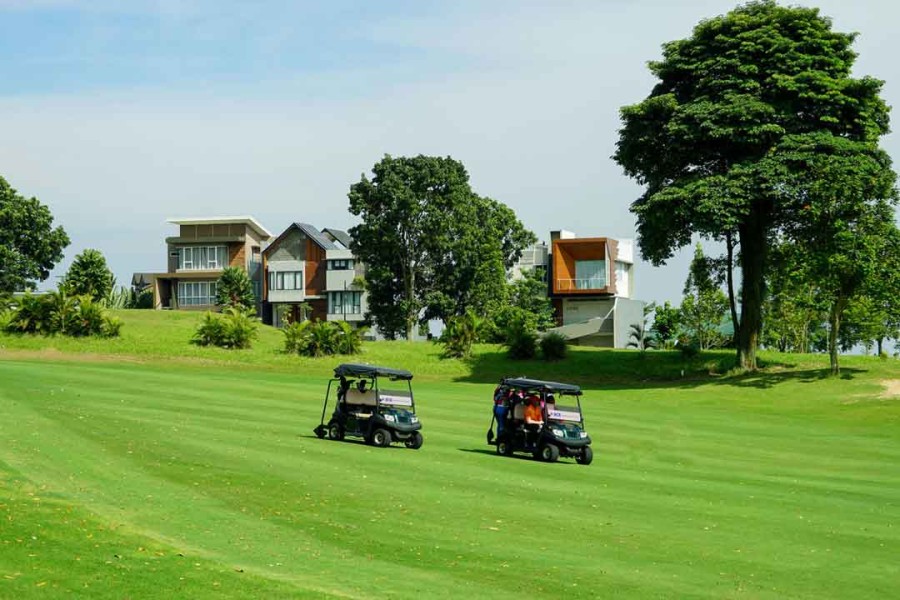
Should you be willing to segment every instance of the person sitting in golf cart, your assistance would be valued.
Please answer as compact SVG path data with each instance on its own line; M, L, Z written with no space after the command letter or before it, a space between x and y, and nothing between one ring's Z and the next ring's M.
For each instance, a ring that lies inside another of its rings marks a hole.
M535 426L538 428L543 425L543 416L539 399L535 394L528 397L524 411L524 418L526 426Z

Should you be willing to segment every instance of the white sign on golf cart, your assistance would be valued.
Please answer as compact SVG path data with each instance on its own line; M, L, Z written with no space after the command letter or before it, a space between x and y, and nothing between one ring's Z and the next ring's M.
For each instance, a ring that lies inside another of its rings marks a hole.
M392 392L379 392L379 400L382 405L391 406L405 406L407 407L412 406L412 399L409 395L404 395Z
M551 409L553 410L548 410L548 418L553 420L564 421L570 421L579 422L581 421L581 417L580 413L574 411L570 411Z

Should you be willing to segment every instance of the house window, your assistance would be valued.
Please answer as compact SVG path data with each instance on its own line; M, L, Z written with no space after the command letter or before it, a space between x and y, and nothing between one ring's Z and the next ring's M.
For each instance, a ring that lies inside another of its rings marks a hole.
M354 314L361 314L361 302L362 292L356 291L346 291L342 292L328 292L328 299L329 306L328 311L329 314L345 315Z
M269 271L269 289L278 291L281 290L304 290L303 279L303 275L302 271Z
M215 304L216 288L216 282L186 282L182 281L178 283L178 302L180 306L207 306Z
M585 260L575 262L575 289L584 290L605 288L607 284L606 264L606 260Z
M226 246L185 246L178 249L178 270L210 270L223 269L227 264L227 250Z
M354 261L351 259L337 259L335 260L329 260L327 263L327 270L352 270L354 267Z
M261 262L261 250L259 246L251 246L251 255L250 262L257 263Z

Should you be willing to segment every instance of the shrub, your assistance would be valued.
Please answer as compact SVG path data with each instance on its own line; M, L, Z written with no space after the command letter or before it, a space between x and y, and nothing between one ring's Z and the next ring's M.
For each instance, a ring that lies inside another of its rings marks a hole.
M253 290L253 285L246 271L238 267L226 267L217 281L216 292L216 303L221 306L249 309L255 306L256 300Z
M198 345L205 346L211 345L225 348L242 349L249 348L256 336L258 325L252 310L246 310L234 307L228 307L220 315L207 312L194 335L192 342Z
M133 295L132 291L123 286L112 288L106 298L106 304L107 308L120 309L130 308Z
M87 295L72 296L64 287L59 290L43 296L34 296L27 294L18 300L0 323L3 330L13 333L24 333L48 335L60 334L76 337L94 336L107 337L117 337L123 324L117 319L110 316L104 306Z
M522 322L514 322L507 330L504 344L507 348L507 354L510 359L521 360L531 359L535 357L537 349L537 333Z
M93 301L89 296L82 296L76 304L73 321L67 333L72 336L79 337L94 335L103 335L106 312L102 305L98 302Z
M360 353L362 348L362 337L368 329L367 327L358 327L354 329L350 324L344 321L337 321L335 324L338 330L337 335L337 354L350 355Z
M478 332L483 321L473 312L467 310L466 314L454 316L449 319L439 342L444 345L445 356L456 358L465 358L470 355L472 346L478 337Z
M699 342L692 338L682 337L677 341L677 347L684 358L689 360L697 357L700 353L700 346Z
M549 361L557 361L566 358L568 349L567 338L562 334L554 332L544 334L539 343L543 359Z
M76 256L64 279L64 285L72 295L87 295L96 301L105 300L110 294L114 286L115 278L110 270L102 253L94 249L87 249Z
M15 333L50 334L49 305L41 297L27 294L14 302L11 310L12 314L5 331Z
M79 299L90 302L90 296L79 297L68 295L65 285L57 291L52 292L40 299L46 306L47 325L45 329L47 333L77 336L79 328L77 320L79 309Z
M317 357L338 354L355 354L361 351L363 334L367 331L366 327L353 328L349 323L341 321L333 322L316 320L297 323L290 323L282 328L285 338L285 352L299 354L304 356Z
M13 311L5 306L0 306L0 331L8 331L13 318Z
M289 322L281 328L285 338L285 342L284 351L291 354L295 353L300 354L304 354L306 343L306 338L305 334L306 326L303 325L308 321L302 322Z

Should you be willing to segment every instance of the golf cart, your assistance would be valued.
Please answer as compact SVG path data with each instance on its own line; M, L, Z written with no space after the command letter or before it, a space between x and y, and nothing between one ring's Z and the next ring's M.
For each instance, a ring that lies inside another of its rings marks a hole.
M503 378L494 393L494 416L487 434L487 444L495 445L497 453L506 456L511 456L516 452L529 452L537 459L555 463L560 457L574 457L579 464L588 465L593 459L591 440L584 428L584 423L580 403L581 389L577 385L521 378ZM493 430L495 420L497 424L497 435Z
M334 368L334 377L328 383L320 424L313 431L321 439L327 435L331 440L343 440L345 436L362 437L366 443L384 448L394 442L403 442L408 448L419 449L422 444L421 424L415 414L415 406L410 382L413 376L409 371L369 365L346 363ZM386 379L391 382L406 382L406 390L387 390L378 384ZM335 406L330 420L326 424L325 417L332 388L336 390Z

